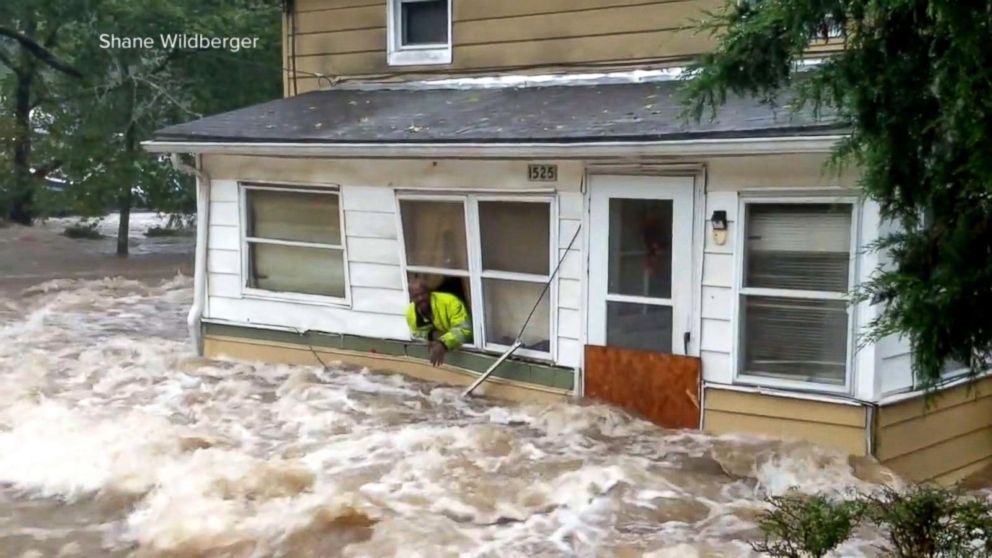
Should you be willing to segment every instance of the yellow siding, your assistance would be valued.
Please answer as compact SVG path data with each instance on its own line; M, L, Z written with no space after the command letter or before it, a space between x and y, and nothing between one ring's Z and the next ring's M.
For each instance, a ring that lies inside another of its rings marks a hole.
M880 407L876 423L876 454L881 462L906 478L917 481L932 481L949 484L957 481L989 464L992 459L992 379L984 379L971 389L967 386L958 386L939 395L928 409L922 397Z
M404 357L379 354L371 356L367 353L317 347L313 349L299 345L242 338L218 336L205 336L204 341L204 355L209 358L228 358L246 361L273 362L315 366L338 361L351 365L366 367L370 369L398 373L427 381L450 385L470 385L479 374L451 366L433 367L428 363ZM491 378L475 392L479 395L507 400L546 403L566 400L569 395L567 391L511 381L501 378Z
M693 19L700 18L705 10L719 8L724 0L453 0L453 61L452 65L391 68L386 63L386 0L301 0L297 3L295 23L289 31L288 41L294 41L297 57L297 89L302 92L324 85L312 75L351 77L391 74L426 74L493 73L541 68L546 69L579 65L672 64L681 63L713 46L712 38L689 29Z
M863 406L824 402L711 388L706 389L704 420L704 431L715 434L757 434L783 438L806 440L817 444L835 448L854 455L866 455L867 412Z

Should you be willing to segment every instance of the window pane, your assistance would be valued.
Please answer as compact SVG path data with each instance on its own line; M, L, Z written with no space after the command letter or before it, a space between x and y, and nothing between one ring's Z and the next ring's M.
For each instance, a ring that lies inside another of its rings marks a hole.
M323 194L268 190L250 190L246 190L249 211L248 228L248 235L252 237L340 245L341 239L339 205L339 196L335 194Z
M344 263L343 250L250 243L250 268L249 287L272 291L322 295L343 298L345 294Z
M418 1L401 1L402 45L444 44L448 43L448 0L422 0Z
M608 293L663 298L671 298L673 211L673 202L668 200L613 199L609 202L609 252Z
M421 266L449 269L467 270L467 257L464 206L462 202L446 202L401 200L400 204L405 245L408 265Z
M490 279L483 279L483 285L485 308L485 321L487 342L505 345L511 345L545 287L543 283L535 283ZM545 293L526 328L522 339L524 348L550 353L550 307L548 293Z
M801 300L770 297L746 296L744 300L744 368L745 374L840 385L845 383L848 337L848 317L846 301Z
M745 286L750 287L845 292L849 289L850 250L852 215L852 206L848 204L752 204L747 206L747 249Z
M479 213L483 269L544 275L549 275L550 227L550 205L545 203L511 202L479 202Z
M673 312L671 307L617 302L607 302L607 345L615 347L646 350L667 353L672 353L672 322Z

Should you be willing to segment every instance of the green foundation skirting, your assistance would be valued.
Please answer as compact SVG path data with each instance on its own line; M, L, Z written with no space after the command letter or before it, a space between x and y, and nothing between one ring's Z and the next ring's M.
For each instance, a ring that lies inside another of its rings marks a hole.
M203 322L203 335L230 337L301 345L322 348L407 357L427 361L427 346L421 343L369 338L349 335L308 331L301 334L285 331ZM509 380L554 388L572 390L574 383L574 370L515 359L511 357L494 372L493 376ZM447 354L444 363L467 370L483 374L500 356L460 350Z

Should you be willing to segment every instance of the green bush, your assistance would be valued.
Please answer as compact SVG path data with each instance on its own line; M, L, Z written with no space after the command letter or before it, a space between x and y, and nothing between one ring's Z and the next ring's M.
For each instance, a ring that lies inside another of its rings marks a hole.
M751 543L755 550L775 557L790 558L821 558L848 539L859 524L869 524L881 530L888 542L883 549L886 555L901 558L992 558L992 503L982 499L963 495L956 491L927 485L919 485L902 492L887 487L873 494L861 494L850 500L834 500L821 495L808 496L798 495L768 498L772 508L762 516L759 525L764 535L764 541Z
M80 221L66 227L62 234L67 237L75 239L99 239L104 237L97 229L98 221Z
M759 525L764 534L764 541L751 543L754 550L774 557L793 558L821 558L849 538L862 513L860 503L855 501L835 501L820 495L809 496L791 495L768 498L772 510L763 515Z
M148 229L144 234L147 237L167 237L190 236L193 234L193 230L184 228L160 227L156 226Z

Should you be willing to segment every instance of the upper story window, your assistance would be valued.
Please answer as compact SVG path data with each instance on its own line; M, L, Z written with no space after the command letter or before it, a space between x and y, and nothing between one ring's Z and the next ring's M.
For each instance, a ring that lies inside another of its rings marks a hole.
M396 65L450 64L452 60L451 37L451 0L388 0L388 64Z
M739 289L740 362L738 376L759 383L788 385L813 384L827 391L842 391L848 386L852 320L846 294L852 285L852 239L854 235L853 203L809 202L807 203L749 202L744 205L744 254Z

